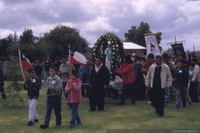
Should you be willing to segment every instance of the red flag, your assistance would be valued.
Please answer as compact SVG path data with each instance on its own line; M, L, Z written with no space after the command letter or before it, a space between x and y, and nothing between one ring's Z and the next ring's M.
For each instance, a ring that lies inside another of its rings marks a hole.
M20 58L22 68L23 70L27 70L31 68L33 68L31 64L27 58L22 54L21 55L21 60Z
M84 66L85 66L87 61L85 57L85 56L80 53L76 51L75 50L73 57L71 54L70 57L70 63L73 64L78 64Z

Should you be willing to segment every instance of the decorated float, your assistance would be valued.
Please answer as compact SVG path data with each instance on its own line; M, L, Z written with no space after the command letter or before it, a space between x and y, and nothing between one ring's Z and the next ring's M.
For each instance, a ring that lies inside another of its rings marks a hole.
M104 60L104 64L108 67L110 74L110 80L113 81L115 80L115 76L116 76L115 72L117 65L117 60L120 56L121 59L125 54L123 46L123 42L113 33L109 32L109 33L104 34L99 37L94 45L92 53L92 61L93 65L95 62L95 58L98 56L102 57Z

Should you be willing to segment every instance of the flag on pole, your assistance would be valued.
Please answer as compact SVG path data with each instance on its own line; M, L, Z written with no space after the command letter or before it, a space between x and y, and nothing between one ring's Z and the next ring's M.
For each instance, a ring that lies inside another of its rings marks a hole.
M155 55L161 55L160 50L158 46L158 44L156 38L154 34L149 34L151 35L146 35L145 38L147 53L147 55L151 53Z
M23 70L27 70L31 68L33 68L33 67L28 59L29 58L24 57L26 56L22 54L21 53L19 49L19 54L21 66Z
M86 65L87 60L84 55L83 55L80 53L76 51L75 51L72 56L70 53L70 63L73 64L78 64L84 66Z
M184 49L183 43L180 43L176 44L171 44L171 46L173 50L176 57L181 54L181 56L182 54L184 58L188 58L187 57L186 53Z

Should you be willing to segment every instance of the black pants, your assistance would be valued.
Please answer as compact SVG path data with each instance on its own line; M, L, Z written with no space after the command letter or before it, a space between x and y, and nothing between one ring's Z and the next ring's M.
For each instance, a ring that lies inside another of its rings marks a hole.
M118 96L119 95L118 90L117 90L113 88L111 88L111 91L113 95L113 99L116 100Z
M104 109L104 104L105 92L103 88L102 86L102 88L98 87L93 87L89 90L91 91L90 94L89 100L91 101L89 101L90 105L90 109L94 111L95 109L96 111L96 106L99 111L105 110Z
M6 96L5 91L3 85L4 87L4 84L0 84L0 90L2 97L2 99L6 99Z
M89 97L89 86L87 85L82 85L81 88L81 92L83 97L86 97L84 96Z
M152 88L151 90L152 94L151 92L153 106L155 107L156 111L156 113L160 115L164 115L164 105L165 101L164 100L165 96L164 98L165 94L165 89L157 88Z
M192 102L198 102L199 101L198 98L198 91L197 93L198 83L196 82L192 82L190 83L189 94L191 98Z
M143 80L137 80L135 83L135 88L136 92L135 96L136 94L136 99L139 100L143 100L145 97L145 85Z

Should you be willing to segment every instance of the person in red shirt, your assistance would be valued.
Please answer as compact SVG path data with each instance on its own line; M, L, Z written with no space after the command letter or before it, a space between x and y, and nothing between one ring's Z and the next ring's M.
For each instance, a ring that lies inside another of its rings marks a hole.
M145 74L144 78L145 77L147 73L149 68L154 62L154 56L151 52L149 55L148 53L147 60L143 65L141 69L142 72L144 76ZM147 90L149 100L148 98L148 104L151 104L151 100L152 102L151 97L151 90Z
M148 53L147 60L143 65L141 69L142 72L146 75L147 72L149 68L154 62L154 56L151 52L149 55Z
M122 75L123 83L123 87L121 91L121 103L120 101L119 105L125 105L125 94L127 89L130 95L131 100L131 104L135 104L135 89L134 85L135 79L134 70L133 63L131 59L130 55L126 55L123 59L123 64L121 68L117 68L115 72L121 75Z

